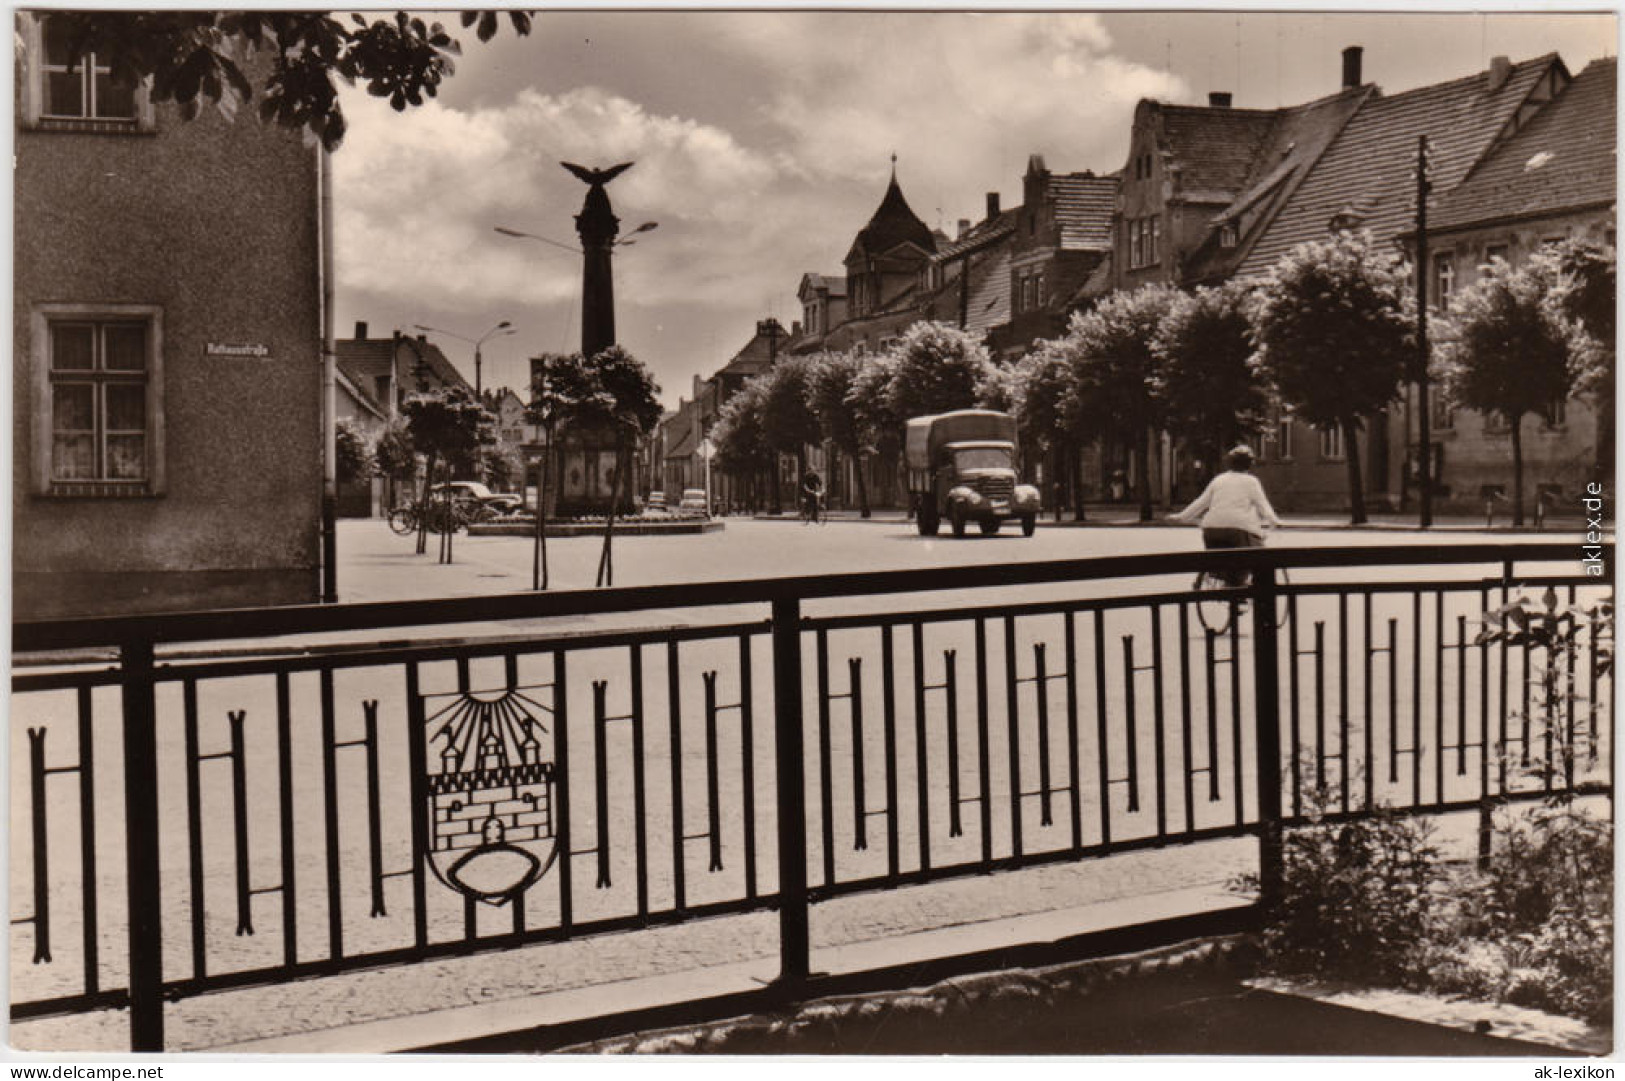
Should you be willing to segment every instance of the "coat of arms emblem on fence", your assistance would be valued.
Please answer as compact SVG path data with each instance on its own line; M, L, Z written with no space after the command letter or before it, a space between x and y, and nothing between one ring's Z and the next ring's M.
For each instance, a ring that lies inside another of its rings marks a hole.
M548 871L558 855L554 811L559 796L551 733L538 716L552 712L515 687L498 694L462 692L424 698L427 777L420 813L427 815L428 860L435 876L445 885L474 900L500 906L522 894Z

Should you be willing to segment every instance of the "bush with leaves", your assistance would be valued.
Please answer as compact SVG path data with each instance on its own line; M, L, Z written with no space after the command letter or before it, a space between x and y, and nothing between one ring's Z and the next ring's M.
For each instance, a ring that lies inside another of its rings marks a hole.
M1262 936L1267 966L1280 973L1346 977L1388 984L1410 982L1420 946L1437 927L1438 902L1444 877L1430 822L1382 806L1359 818L1336 822L1328 817L1340 798L1330 786L1316 786L1304 794L1309 823L1284 831L1282 895ZM1257 890L1257 875L1247 875L1238 882L1242 889Z
M374 466L372 452L363 433L351 418L343 418L336 423L334 433L335 463L337 478L340 482L350 483L374 476Z

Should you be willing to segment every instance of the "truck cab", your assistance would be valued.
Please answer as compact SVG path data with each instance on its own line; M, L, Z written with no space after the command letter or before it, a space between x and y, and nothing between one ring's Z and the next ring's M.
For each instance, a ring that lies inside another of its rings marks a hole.
M964 536L968 523L975 521L984 534L996 534L1007 519L1020 520L1024 535L1033 535L1039 510L1039 493L1035 487L1017 483L1014 417L989 410L964 410L912 419L906 423L905 448L908 482L920 535L935 536L942 521L947 519L956 537Z

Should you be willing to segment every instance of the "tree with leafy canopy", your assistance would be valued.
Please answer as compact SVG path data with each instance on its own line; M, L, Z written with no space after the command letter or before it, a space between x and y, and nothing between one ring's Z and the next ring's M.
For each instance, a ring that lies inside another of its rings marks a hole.
M717 464L737 480L747 480L752 508L756 508L761 492L761 477L773 474L775 456L764 425L767 382L759 376L747 380L738 392L728 399L721 408L711 436L717 447Z
M974 335L944 323L922 321L914 324L886 352L896 360L890 374L889 396L892 409L904 419L973 407L980 402L982 394L993 385L995 368L986 348Z
M813 365L811 357L798 355L780 357L776 364L760 377L765 381L763 427L770 445L777 454L796 457L797 486L808 470L806 447L819 442L822 433L815 413L810 404Z
M851 396L866 362L863 355L848 351L816 353L811 362L807 404L816 419L822 436L856 464L856 476L861 517L869 518L871 514L864 464L865 457L874 452L874 433L869 430Z
M1252 287L1249 283L1231 282L1218 287L1202 287L1174 298L1154 337L1152 347L1159 360L1155 377L1155 391L1163 402L1166 427L1180 439L1196 459L1215 469L1225 451L1262 431L1268 405L1267 391L1255 361L1249 309Z
M257 112L262 121L305 132L328 150L338 149L347 129L335 80L364 86L370 95L387 99L398 112L436 96L441 82L452 73L461 44L441 26L403 12L343 17L321 11L134 11L96 10L49 12L53 25L62 28L73 62L89 52L110 68L111 78L130 86L149 78L152 101L178 103L185 118L195 117L203 104L213 102L227 117L234 117L240 103L252 103L257 93L242 65L245 51L263 52L272 58L271 69L259 90ZM458 13L463 28L473 27L480 41L489 41L499 30L498 12L470 10ZM522 11L504 13L517 36L528 35L532 16Z
M1498 259L1475 284L1452 297L1450 318L1455 335L1441 350L1445 360L1445 380L1452 399L1459 404L1505 419L1511 439L1513 471L1513 525L1524 524L1522 418L1567 397L1573 382L1569 336L1545 301L1553 286L1554 264L1535 261L1516 269Z
M427 512L421 516L417 550L421 555L426 549L427 519L436 512L429 504L437 465L445 463L445 482L458 473L470 471L477 462L481 448L496 442L496 419L477 402L469 388L453 385L434 391L408 395L402 407L412 445L427 458L422 504ZM452 562L452 527L441 532L440 563ZM448 491L447 506L441 513L450 513Z
M1085 521L1085 511L1079 483L1078 456L1082 443L1068 421L1067 404L1074 392L1072 367L1065 349L1055 340L1041 340L1009 370L1007 382L1010 389L1010 410L1015 415L1024 444L1042 454L1047 454L1051 462L1051 475L1059 486L1064 476L1070 480L1075 521ZM1061 500L1057 498L1056 513L1059 521Z
M1358 436L1367 418L1390 404L1399 394L1402 380L1414 365L1414 299L1409 290L1408 276L1398 255L1379 248L1368 233L1344 233L1332 240L1301 244L1281 257L1261 287L1253 312L1253 330L1262 372L1297 415L1315 427L1340 429L1344 438L1352 525L1366 523Z
M1177 291L1162 285L1149 285L1133 291L1115 293L1103 298L1090 312L1074 314L1058 346L1071 365L1071 391L1065 406L1068 428L1081 435L1111 438L1139 450L1138 490L1140 521L1153 519L1150 479L1153 439L1165 416L1165 403L1158 393L1160 360L1152 345L1161 323L1177 298Z
M613 345L591 358L583 368L588 381L570 405L565 419L570 425L588 431L611 432L615 453L609 506L606 515L604 539L597 574L596 585L613 585L612 537L623 485L628 486L632 452L638 442L652 431L660 418L659 388L648 368L620 346Z
M855 412L858 422L869 436L875 457L879 465L877 475L883 479L896 476L903 445L904 424L908 416L898 407L893 392L894 377L900 359L892 352L860 354L861 365L848 399ZM887 497L883 488L882 499Z
M1546 267L1552 285L1545 302L1569 332L1574 371L1574 391L1589 400L1597 415L1597 435L1594 477L1599 483L1612 484L1615 440L1616 283L1615 248L1579 238L1572 238L1540 250L1532 260Z

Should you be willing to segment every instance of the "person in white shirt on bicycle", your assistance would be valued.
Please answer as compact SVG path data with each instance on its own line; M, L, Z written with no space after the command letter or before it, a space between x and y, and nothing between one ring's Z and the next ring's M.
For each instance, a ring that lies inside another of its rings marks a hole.
M1259 480L1251 472L1255 457L1249 447L1241 444L1227 454L1227 471L1215 476L1200 496L1183 510L1173 516L1175 520L1187 522L1200 521L1205 547L1209 549L1263 547L1265 529L1279 527L1281 522L1270 504Z

